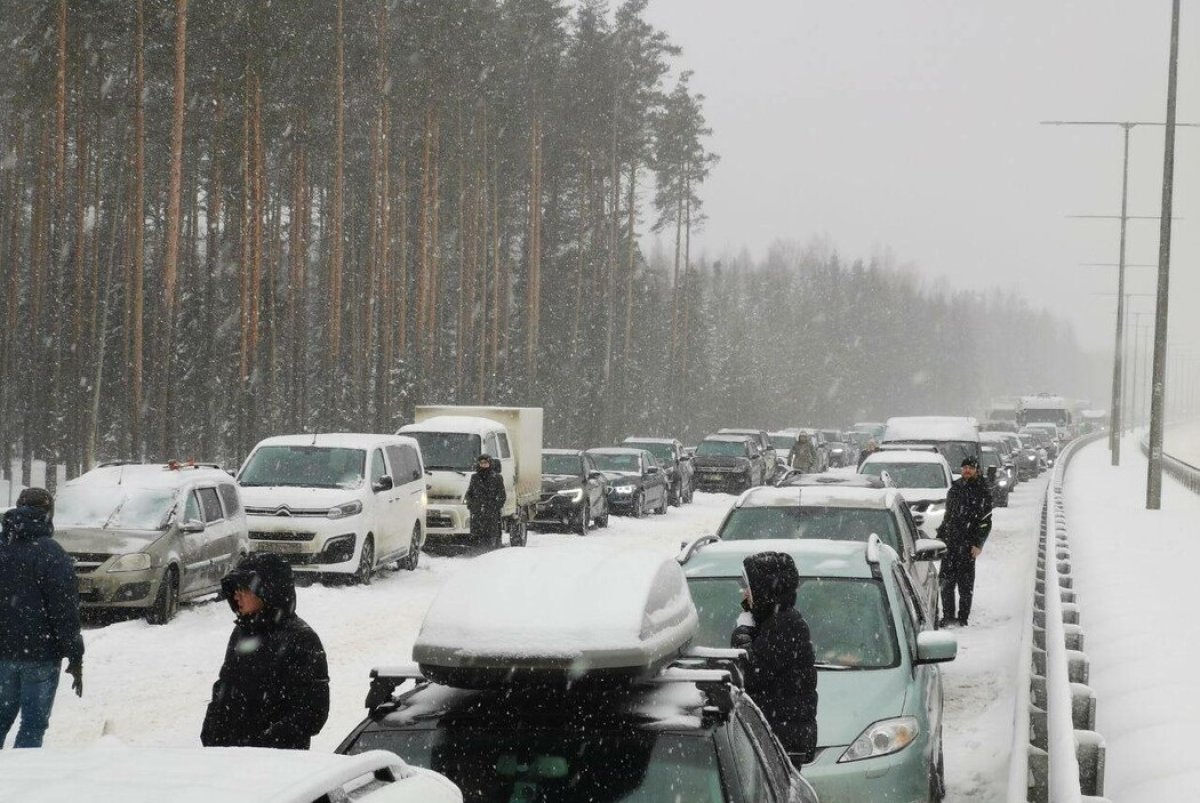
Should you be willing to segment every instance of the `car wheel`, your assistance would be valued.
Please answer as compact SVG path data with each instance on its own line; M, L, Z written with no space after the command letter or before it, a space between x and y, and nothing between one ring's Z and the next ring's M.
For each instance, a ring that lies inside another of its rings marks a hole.
M164 625L173 619L178 610L179 598L179 578L177 569L173 566L167 568L160 583L158 593L153 604L146 613L146 619L150 625Z
M417 569L420 557L420 523L414 525L413 532L411 537L408 555L401 562L401 567L408 571L413 571Z
M932 769L930 776L930 792L929 796L931 803L939 803L944 800L946 791L944 767L944 760L942 748L940 746L935 766Z
M589 528L590 516L590 508L586 501L583 507L580 511L578 519L575 523L575 532L581 536L586 536Z
M610 516L610 511L606 502L605 502L603 515L597 515L594 520L596 528L608 528Z
M641 518L645 515L644 503L644 499L640 492L634 495L631 507L631 516L634 518Z
M373 579L374 565L374 549L372 536L368 535L364 542L360 552L360 559L358 567L352 577L352 583L360 585L370 585Z
M519 518L513 524L510 530L510 538L509 545L513 547L524 547L527 543L527 523Z

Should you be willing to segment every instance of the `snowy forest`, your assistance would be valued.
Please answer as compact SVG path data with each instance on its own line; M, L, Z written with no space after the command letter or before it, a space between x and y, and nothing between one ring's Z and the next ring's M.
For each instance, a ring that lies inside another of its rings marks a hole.
M645 19L648 0L461 0L206 0L6 0L0 25L0 274L0 448L78 467L107 459L198 458L234 464L264 435L303 431L394 431L420 402L544 405L550 445L594 446L634 432L695 438L718 426L829 424L920 411L953 412L996 393L1084 388L1088 363L1065 324L1015 297L947 292L883 265L844 260L831 250L777 247L764 260L700 258L690 240L704 221L703 188L717 157L708 150L703 98L691 85L685 55Z

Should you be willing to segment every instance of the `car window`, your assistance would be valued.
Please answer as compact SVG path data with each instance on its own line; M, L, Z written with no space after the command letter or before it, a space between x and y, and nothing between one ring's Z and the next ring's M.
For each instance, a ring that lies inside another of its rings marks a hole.
M741 789L746 800L755 802L776 799L757 752L753 740L741 722L732 723L728 731L737 773L741 781Z
M883 542L899 552L902 547L897 523L888 509L840 507L812 505L801 507L770 506L734 508L728 515L717 534L724 540L799 539L823 539L866 542L871 534L877 534Z
M906 572L900 566L893 566L893 574L902 602L900 619L910 654L915 660L916 652L916 634L922 627L923 617L923 609L914 594Z
M376 448L372 453L369 480L372 486L376 483L387 473L382 450Z
M506 458L510 457L509 444L507 433L498 433L497 438L498 446L497 453L500 458Z
M396 444L385 447L395 485L400 485L415 481L422 478L422 471L417 451L413 447L406 444Z
M242 509L239 496L235 485L229 484L222 484L218 486L219 494L224 505L225 514L227 518L242 514Z
M903 562L909 563L915 553L915 538L919 537L917 527L906 504L897 502L893 504L893 515L897 520L897 527L903 549L898 551Z
M775 789L785 794L792 782L787 769L790 765L790 759L783 750L757 708L747 705L740 708L742 720L748 731L751 739L757 744L767 773Z
M200 506L195 492L188 493L183 517L183 521L187 522L192 521L202 521Z
M205 522L212 522L219 521L223 518L223 514L219 498L215 488L208 487L199 489L198 493L202 509Z

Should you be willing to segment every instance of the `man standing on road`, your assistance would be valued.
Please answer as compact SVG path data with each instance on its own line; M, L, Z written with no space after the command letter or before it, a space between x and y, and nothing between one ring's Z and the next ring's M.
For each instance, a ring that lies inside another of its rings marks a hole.
M857 464L860 468L867 458L880 450L878 443L873 439L869 439L860 453Z
M73 691L82 696L82 660L84 647L81 635L77 582L72 559L53 538L53 499L45 489L31 488L21 492L16 507L4 514L0 534L0 747L19 713L22 720L13 746L20 748L41 747L58 686L62 660L68 659L67 672L74 677Z
M941 565L940 584L942 610L941 627L955 623L961 626L967 626L972 604L976 561L980 555L991 529L993 502L987 484L980 476L977 460L971 456L962 461L960 479L954 481L948 490L945 517L937 532L940 539L946 542L948 549Z
M804 433L800 433L788 456L789 466L795 471L802 473L811 473L816 470L818 461L816 451L810 436Z
M745 690L759 707L796 766L812 761L817 742L817 677L814 652L808 625L795 606L800 577L792 556L779 552L761 552L745 558L743 564L743 612L731 637L731 646L747 650Z
M499 546L501 539L501 517L507 497L502 476L493 464L490 454L481 454L477 461L477 469L471 478L465 498L466 504L471 517L470 526L472 539L490 545Z
M292 567L277 555L266 553L248 556L222 580L222 593L237 616L236 622L202 728L201 741L206 746L309 749L311 737L319 733L327 720L329 709L329 680L326 656L321 640L308 624L296 615L296 595Z

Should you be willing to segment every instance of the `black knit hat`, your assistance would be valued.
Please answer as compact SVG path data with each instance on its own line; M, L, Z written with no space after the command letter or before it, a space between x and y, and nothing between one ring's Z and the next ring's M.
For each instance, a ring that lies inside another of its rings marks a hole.
M960 467L965 467L969 466L973 468L979 468L979 464L978 459L974 457L968 456L961 461Z
M34 507L43 509L47 511L53 511L53 497L46 489L42 488L31 487L22 490L18 498L17 503L17 507Z

